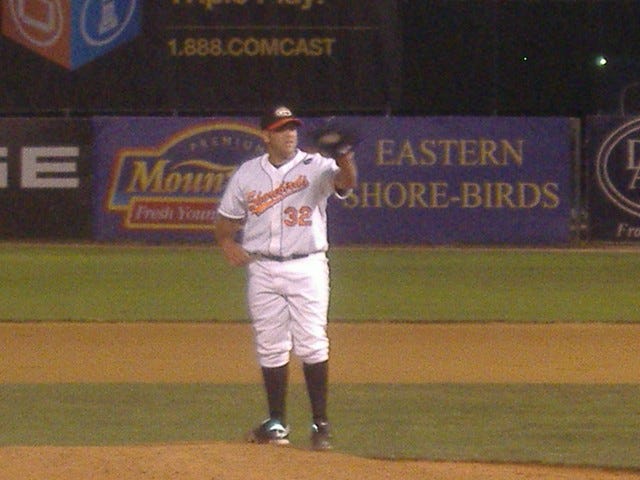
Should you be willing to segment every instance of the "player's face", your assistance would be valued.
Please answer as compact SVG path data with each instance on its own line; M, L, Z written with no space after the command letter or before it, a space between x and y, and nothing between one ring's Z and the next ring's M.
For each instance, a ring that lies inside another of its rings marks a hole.
M298 143L298 132L296 124L288 124L276 130L270 131L267 132L265 140L270 155L275 162L288 160L295 154Z

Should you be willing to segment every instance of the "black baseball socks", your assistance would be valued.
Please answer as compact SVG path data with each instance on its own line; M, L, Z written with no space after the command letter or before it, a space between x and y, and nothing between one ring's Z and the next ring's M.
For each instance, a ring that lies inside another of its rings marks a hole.
M288 363L282 366L273 368L262 367L262 372L264 384L267 396L269 412L270 418L280 420L284 425L285 421L286 398L288 381Z
M306 385L311 405L314 423L318 424L327 421L328 372L328 361L312 364L304 364L303 369Z

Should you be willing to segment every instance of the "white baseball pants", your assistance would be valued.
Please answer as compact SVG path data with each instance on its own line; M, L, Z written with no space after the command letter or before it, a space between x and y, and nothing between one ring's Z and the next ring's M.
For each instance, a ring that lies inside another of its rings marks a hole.
M280 262L272 260L258 258L248 265L247 300L255 336L256 354L261 367L272 368L279 367L289 362L291 351L305 363L312 364L329 360L329 341L327 335L327 320L329 300L329 269L328 260L325 253L321 252L302 258Z

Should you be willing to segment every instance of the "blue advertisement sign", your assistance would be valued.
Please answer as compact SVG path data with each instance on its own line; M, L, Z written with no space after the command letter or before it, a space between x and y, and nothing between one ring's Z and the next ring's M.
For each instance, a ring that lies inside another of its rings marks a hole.
M594 239L622 242L640 242L640 118L612 116L587 117L585 132L585 158L589 173L589 180L587 185L590 235Z
M87 0L83 2L72 1L71 56L71 68L76 68L112 50L116 47L135 38L141 32L141 0Z
M228 179L241 162L264 151L260 134L251 119L199 118L94 118L93 123L95 140L94 155L95 202L94 207L94 237L98 240L178 241L212 241L213 222L218 202Z
M366 244L432 245L443 244L557 244L569 241L571 202L571 170L575 131L573 121L565 118L379 117L342 117L333 119L305 118L299 143L303 149L310 144L309 133L330 121L358 131L363 139L355 149L360 178L358 186L346 200L332 199L329 204L329 236L333 245ZM256 118L98 118L93 121L96 134L95 153L95 237L102 240L126 239L160 241L211 241L213 217L227 180L241 162L264 151Z
M570 233L572 145L576 137L573 120L567 118L446 117L360 118L350 120L366 138L356 151L360 175L359 188L344 202L333 206L329 230L333 243L422 245L463 244L554 244L568 242Z

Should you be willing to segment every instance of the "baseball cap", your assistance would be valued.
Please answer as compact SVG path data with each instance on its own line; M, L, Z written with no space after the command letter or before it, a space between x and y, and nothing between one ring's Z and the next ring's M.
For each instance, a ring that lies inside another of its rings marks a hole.
M283 105L268 109L261 119L260 125L263 130L275 130L289 123L294 123L298 126L302 124L302 121L294 116L293 112L287 107Z

